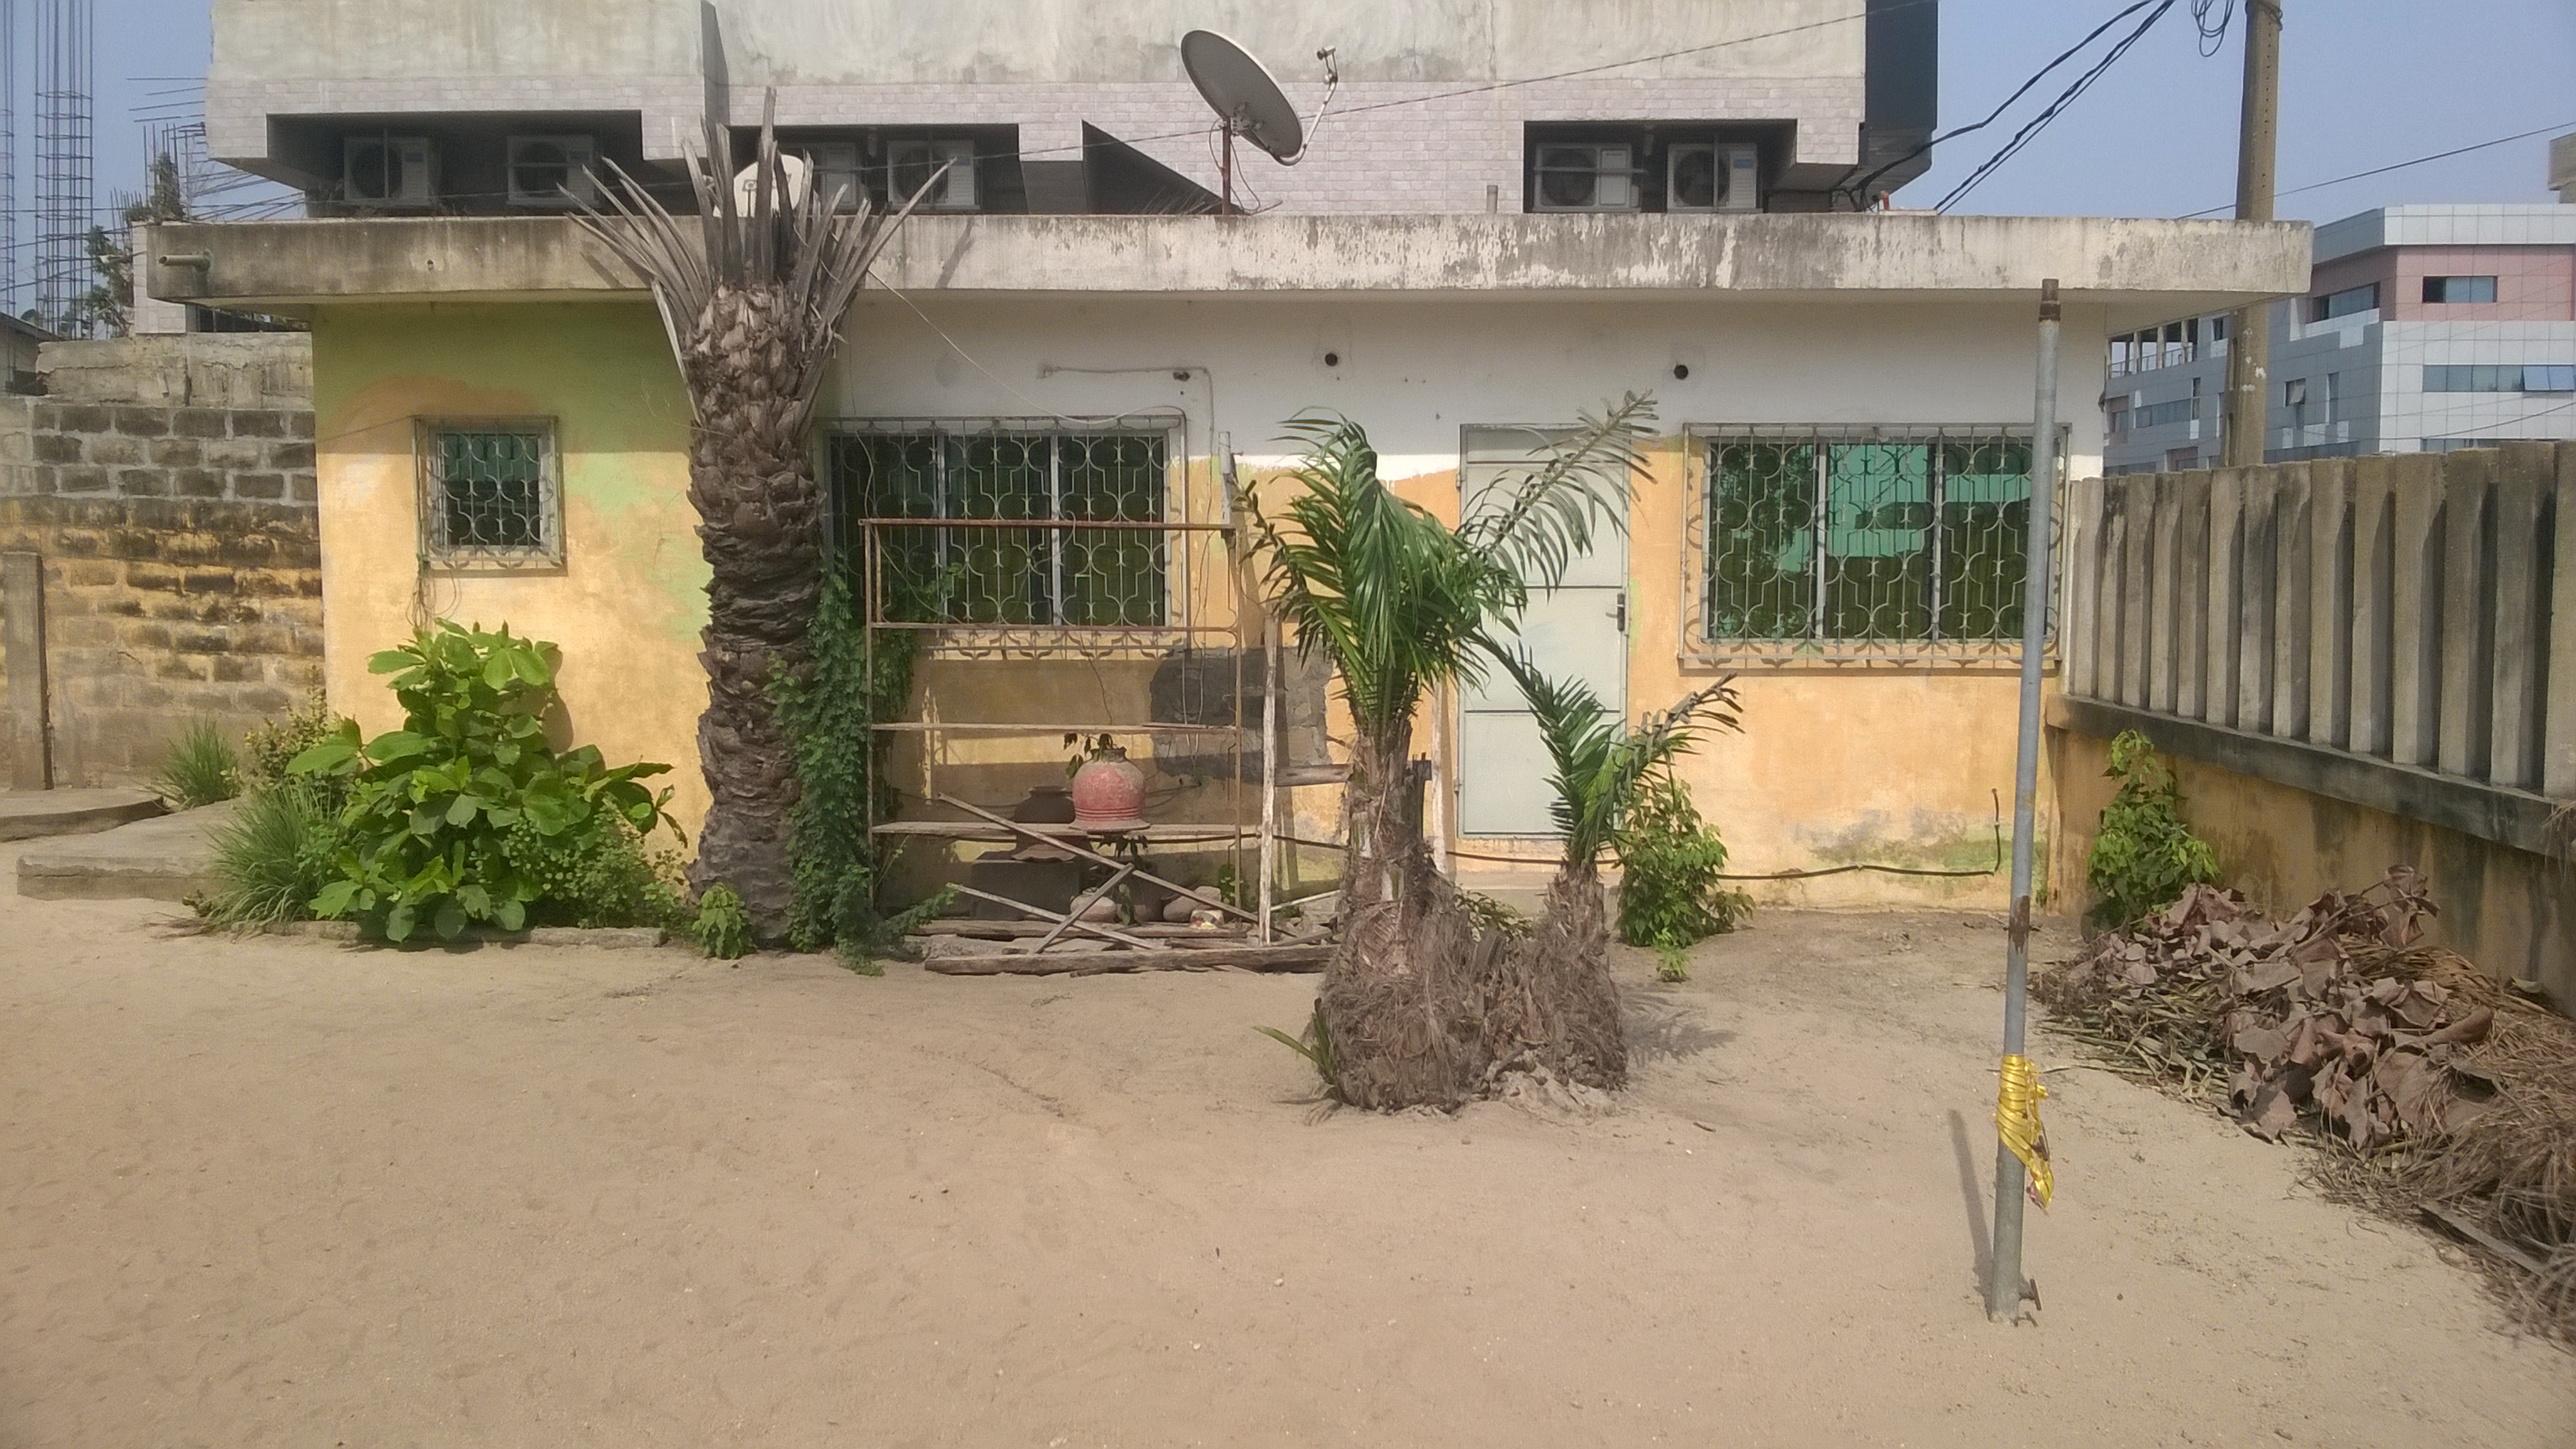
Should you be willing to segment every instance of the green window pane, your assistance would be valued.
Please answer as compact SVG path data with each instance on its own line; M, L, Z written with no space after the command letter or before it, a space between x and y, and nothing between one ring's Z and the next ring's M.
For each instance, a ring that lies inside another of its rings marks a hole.
M449 551L541 549L546 545L543 469L544 434L531 431L443 431L436 436L439 545Z
M1969 640L2015 639L2021 634L2027 566L2030 446L2026 440L1988 437L1941 444L1944 501L1941 531L1943 598L1939 622L1942 638Z
M1826 455L1825 638L1854 641L1901 640L1928 638L1931 620L1931 489L1929 449L1920 443L1872 442L1828 445Z
M1709 571L1705 609L1711 639L1784 640L1808 638L1813 627L1816 501L1816 454L1812 445L1733 441L1712 448L1709 505Z

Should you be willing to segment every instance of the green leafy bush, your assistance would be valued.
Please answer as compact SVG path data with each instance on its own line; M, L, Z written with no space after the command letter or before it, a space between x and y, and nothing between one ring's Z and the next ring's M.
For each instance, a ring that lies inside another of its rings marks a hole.
M1677 984L1688 980L1687 952L1684 947L1666 944L1658 944L1654 947L1657 958L1655 973L1657 981L1669 984Z
M2192 884L2216 884L2220 873L2212 847L2191 833L2180 812L2182 797L2172 774L2142 732L2124 731L2111 742L2107 775L2122 782L2105 811L2087 863L2087 885L2095 900L2087 920L2098 928L2120 927L2170 905Z
M1721 876L1728 857L1720 835L1697 813L1686 784L1667 768L1643 780L1612 839L1623 872L1616 928L1627 944L1678 951L1707 936L1733 930L1751 911L1750 895L1722 884ZM1682 979L1677 970L1666 980Z
M717 959L739 959L750 950L750 927L741 897L730 887L718 883L704 892L699 902L692 933L704 956Z
M234 798L241 792L240 766L235 750L213 722L201 720L191 724L171 747L153 783L157 792L181 809L192 809Z
M291 781L255 791L214 836L213 872L219 885L193 902L202 918L219 925L252 926L311 918L311 903L337 876L341 840L335 808L306 782Z
M594 746L556 753L545 741L540 716L554 700L555 645L442 621L404 646L371 657L370 672L387 675L405 714L404 728L363 741L355 721L342 721L334 736L299 753L288 766L295 776L340 781L348 791L337 874L311 902L320 917L356 917L368 930L400 943L424 925L450 940L478 922L516 931L529 923L531 906L547 900L547 883L531 871L525 832L547 839L622 827L644 835L667 822L668 789L656 795L639 781L670 768L659 763L607 767Z

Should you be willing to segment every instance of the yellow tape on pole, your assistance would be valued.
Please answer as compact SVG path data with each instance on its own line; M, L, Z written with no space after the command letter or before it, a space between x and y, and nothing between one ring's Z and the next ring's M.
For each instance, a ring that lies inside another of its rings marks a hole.
M2053 1195L2053 1178L2044 1128L2038 1115L2038 1103L2049 1094L2039 1081L2037 1068L2031 1058L2016 1054L2001 1058L1996 1121L2003 1145L2021 1160L2028 1172L2030 1197L2045 1210Z

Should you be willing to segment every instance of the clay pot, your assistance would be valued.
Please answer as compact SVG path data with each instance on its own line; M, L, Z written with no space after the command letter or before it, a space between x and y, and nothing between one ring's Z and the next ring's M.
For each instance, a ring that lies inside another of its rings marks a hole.
M1075 807L1067 788L1061 785L1034 785L1012 809L1011 818L1016 822L1027 824L1069 824L1075 820ZM1078 857L1058 845L1029 840L1012 852L1012 859L1032 861L1070 861Z
M1093 833L1130 833L1148 828L1141 812L1144 790L1144 771L1126 758L1125 750L1112 746L1100 757L1087 761L1075 772L1071 788L1075 824Z

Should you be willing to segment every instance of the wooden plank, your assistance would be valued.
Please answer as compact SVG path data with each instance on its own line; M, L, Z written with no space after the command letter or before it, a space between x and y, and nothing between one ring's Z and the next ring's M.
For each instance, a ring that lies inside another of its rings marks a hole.
M1258 925L1256 915L1193 888L1186 887L1139 869L1137 876L1197 902ZM943 795L934 795L938 802L967 812L1018 834L1036 837L1042 828L1023 825L965 801ZM1071 853L1099 864L1115 869L1127 863L1076 843L1070 839L1058 839L1050 842Z
M1034 833L1061 841L1090 833L1072 824L1038 824L1001 828L979 821L938 821L914 820L883 822L871 828L878 835L994 842L1008 842ZM1228 840L1254 832L1241 827L1222 824L1181 824L1152 824L1140 837L1151 843L1187 843L1204 840ZM1126 838L1136 838L1140 832L1126 832Z
M1069 920L1065 915L961 884L952 883L949 888L959 893L1025 912L1038 919L1060 923ZM1151 943L1118 930L1086 921L1073 921L1073 928L1094 935L1146 949L1156 949Z
M4 649L12 723L12 787L21 790L44 790L52 787L47 720L47 693L41 555L28 550L0 553L0 649Z
M1244 945L1190 950L1057 952L1043 955L1022 952L994 955L934 957L924 963L925 969L936 974L963 976L1025 975L1090 975L1140 971L1234 969L1258 972L1309 973L1322 970L1333 949L1330 945Z
M970 938L1016 939L1043 936L1052 928L1043 922L950 917L920 923L911 930L913 935ZM1239 923L1207 927L1185 924L1148 922L1121 927L1127 934L1150 940L1190 939L1224 942L1246 940L1248 929Z

